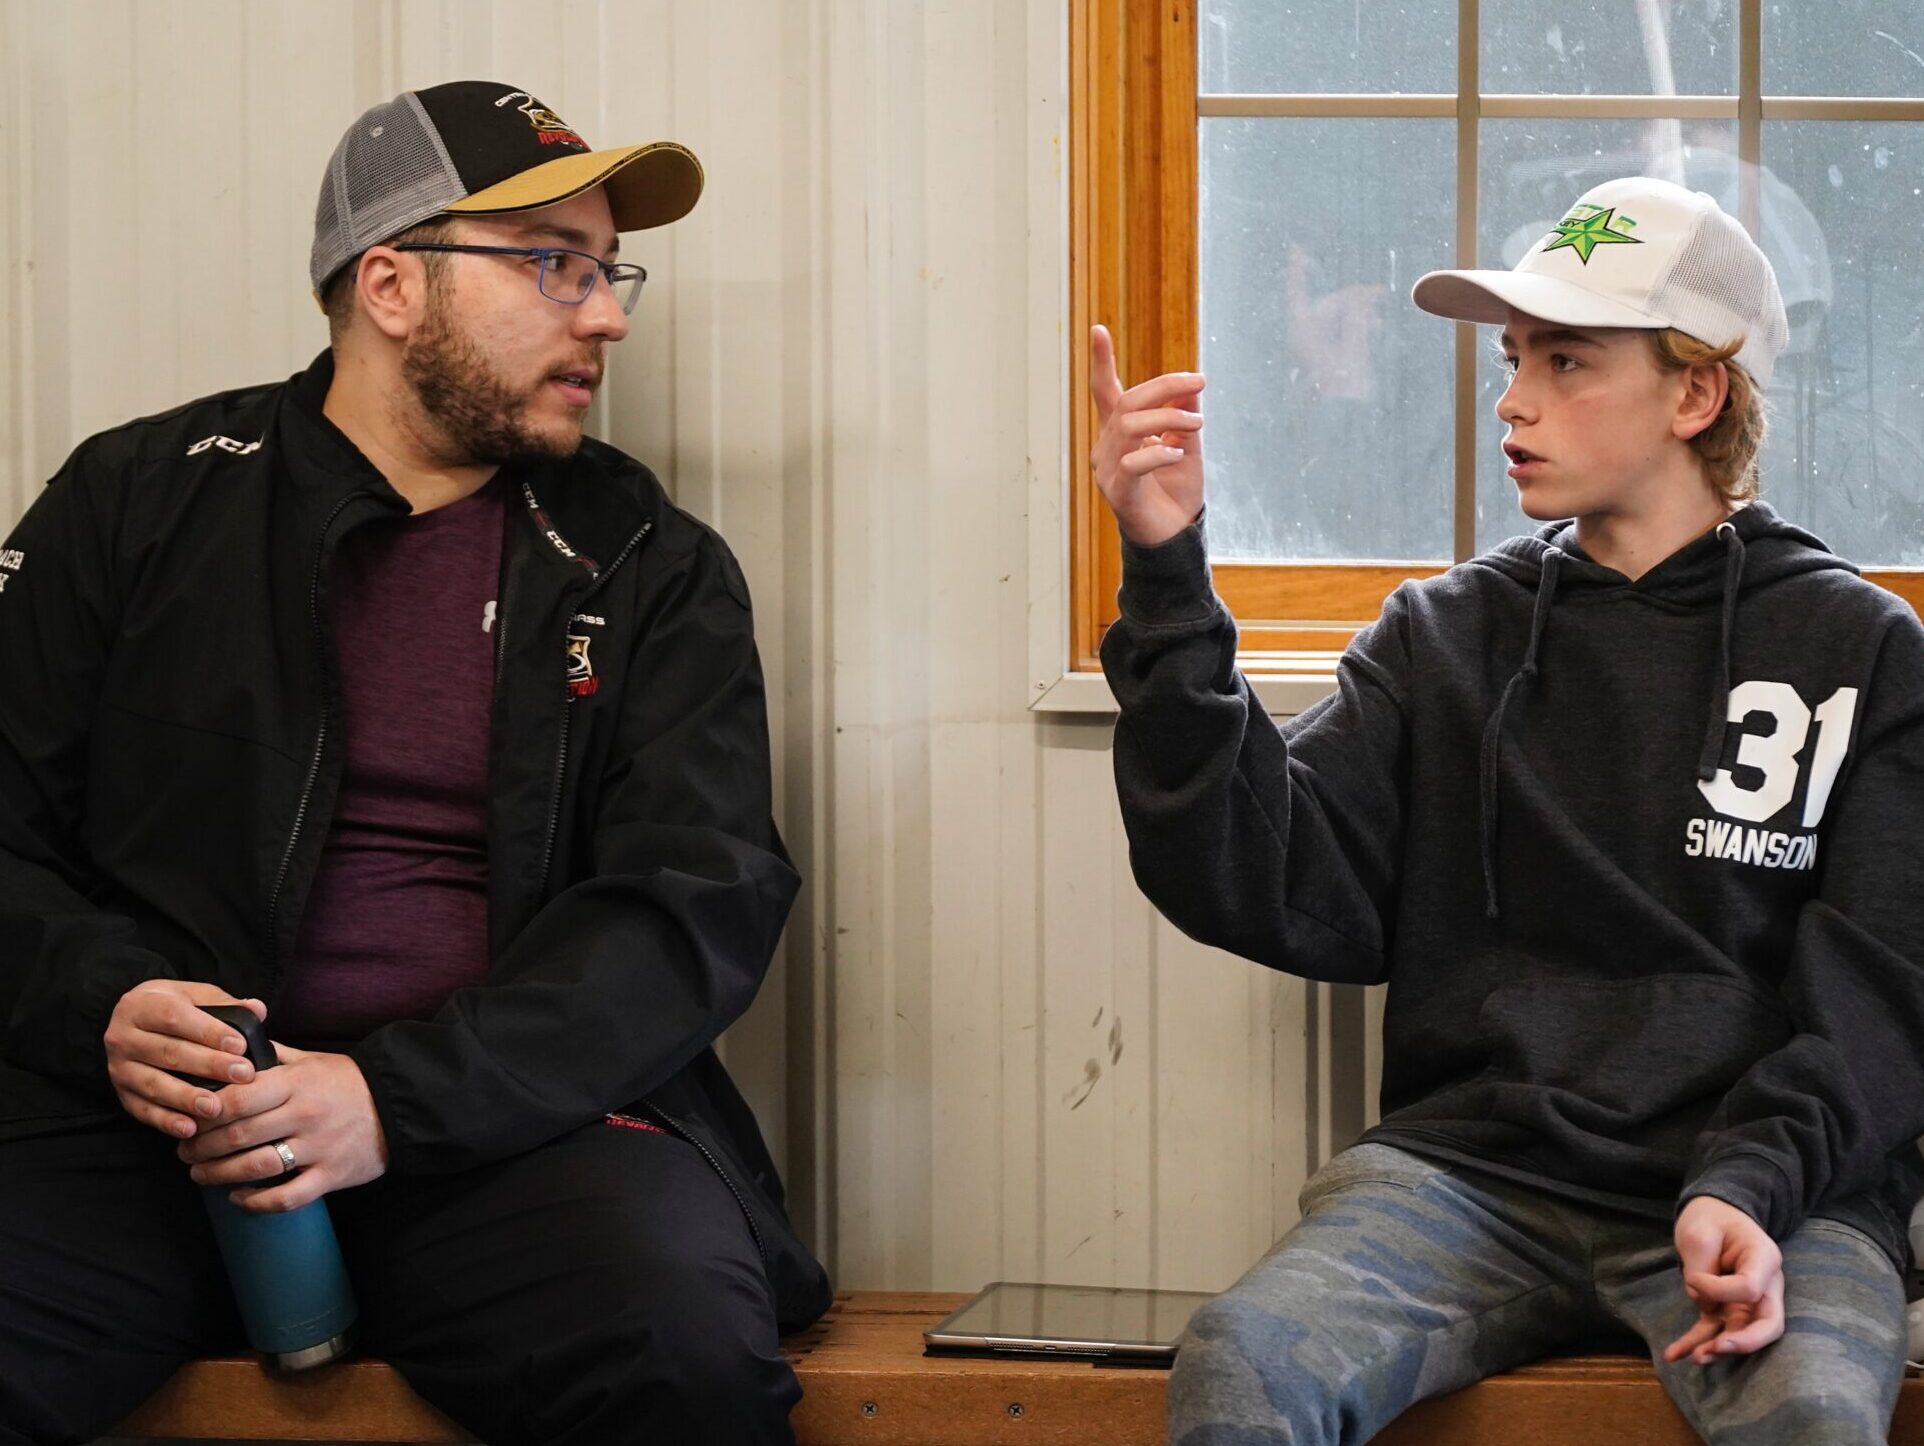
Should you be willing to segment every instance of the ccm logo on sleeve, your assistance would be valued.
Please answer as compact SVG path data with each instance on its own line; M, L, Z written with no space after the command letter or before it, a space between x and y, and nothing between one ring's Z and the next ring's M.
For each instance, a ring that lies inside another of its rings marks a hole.
M1849 748L1858 695L1856 688L1840 687L1813 710L1791 684L1753 679L1731 689L1727 721L1742 724L1755 714L1769 715L1771 731L1744 731L1735 762L1747 780L1741 785L1732 769L1719 769L1712 780L1697 782L1697 788L1721 819L1692 819L1686 824L1685 856L1724 859L1773 869L1814 870L1819 845L1816 833ZM1801 782L1805 789L1799 825L1806 832L1788 833L1747 826L1765 824L1794 800ZM1807 761L1802 756L1814 722L1817 736Z
M203 439L191 445L186 452L186 456L195 456L214 448L236 455L247 455L259 449L261 445L261 439L245 443L225 436L215 435Z
M0 550L0 593L4 593L12 575L18 573L24 566L24 551L16 549Z

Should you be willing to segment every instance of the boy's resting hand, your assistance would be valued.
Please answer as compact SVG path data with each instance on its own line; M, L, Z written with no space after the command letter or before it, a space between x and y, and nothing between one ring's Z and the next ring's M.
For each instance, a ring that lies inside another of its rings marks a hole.
M1713 1196L1698 1196L1689 1201L1676 1219L1674 1238L1683 1273L1685 1291L1700 1313L1699 1322L1665 1349L1663 1359L1672 1363L1687 1355L1698 1365L1705 1365L1720 1357L1757 1351L1780 1337L1785 1329L1782 1254L1777 1244L1750 1215Z
M1091 465L1098 487L1115 514L1124 537L1139 546L1152 546L1170 539L1193 523L1203 506L1202 417L1195 407L1205 379L1198 373L1168 373L1123 391L1116 370L1114 348L1107 329L1096 325L1091 332L1091 387L1100 430L1091 453Z

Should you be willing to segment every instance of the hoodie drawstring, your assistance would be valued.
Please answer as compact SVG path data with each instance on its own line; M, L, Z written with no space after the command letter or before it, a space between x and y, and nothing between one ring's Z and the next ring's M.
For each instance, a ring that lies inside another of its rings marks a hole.
M1521 684L1538 676L1537 654L1554 598L1560 566L1565 554L1553 545L1545 550L1528 643L1520 669L1507 683L1485 729L1480 756L1480 833L1483 872L1486 889L1486 916L1493 920L1499 917L1495 852L1498 806L1498 778L1504 717Z
M1726 564L1722 606L1720 667L1697 771L1699 780L1711 781L1720 767L1727 734L1732 642L1736 607L1745 561L1745 546L1734 525L1726 520L1714 530L1726 543Z
M1538 655L1556 590L1560 566L1566 554L1552 545L1545 550L1527 648L1519 671L1508 681L1484 730L1480 759L1480 840L1486 896L1486 917L1499 919L1496 849L1498 818L1498 785L1502 748L1502 733L1507 711L1526 683L1534 681L1539 674ZM1720 655L1705 738L1698 765L1698 777L1706 782L1714 778L1721 764L1727 733L1735 616L1746 560L1746 548L1734 524L1727 521L1719 524L1714 532L1724 540L1726 556L1722 595Z

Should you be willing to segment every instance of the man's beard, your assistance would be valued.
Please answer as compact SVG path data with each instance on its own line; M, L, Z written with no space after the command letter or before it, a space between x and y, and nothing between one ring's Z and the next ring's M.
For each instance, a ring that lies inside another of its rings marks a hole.
M483 350L454 326L450 309L439 287L431 289L422 325L406 343L401 360L401 375L411 386L424 414L437 431L448 461L459 464L492 463L556 459L565 461L579 449L581 434L579 426L565 433L546 433L527 424L522 418L534 396L548 383L544 376L532 393L516 389L494 370Z

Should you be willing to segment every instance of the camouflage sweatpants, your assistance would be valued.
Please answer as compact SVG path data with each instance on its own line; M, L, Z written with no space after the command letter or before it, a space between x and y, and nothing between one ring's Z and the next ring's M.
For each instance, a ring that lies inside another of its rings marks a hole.
M1654 1358L1693 1323L1667 1224L1551 1197L1478 1172L1464 1171L1381 1144L1364 1144L1339 1154L1306 1185L1302 1219L1243 1279L1193 1317L1169 1383L1170 1446L1362 1444L1415 1401L1453 1390L1577 1340L1626 1327L1649 1343ZM1784 1243L1787 1333L1762 1351L1700 1366L1656 1363L1664 1385L1697 1432L1711 1442L1762 1445L1885 1443L1904 1366L1905 1307L1899 1274L1866 1235L1844 1224L1814 1219Z

